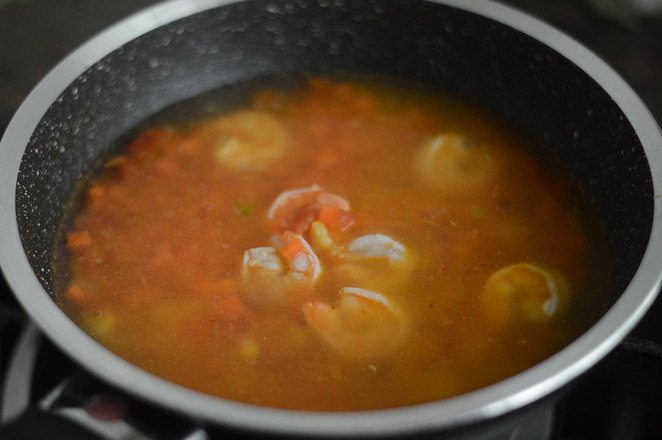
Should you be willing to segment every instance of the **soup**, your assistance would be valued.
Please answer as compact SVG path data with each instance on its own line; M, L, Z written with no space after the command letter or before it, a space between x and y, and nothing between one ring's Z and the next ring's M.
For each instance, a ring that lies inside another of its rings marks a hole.
M209 100L194 117L165 117L139 132L85 183L79 200L63 227L63 248L58 259L59 304L73 320L100 343L136 366L182 386L231 400L272 407L318 411L347 411L399 407L455 396L499 381L526 369L557 352L591 326L605 310L609 286L609 262L603 230L587 198L563 167L546 154L542 146L482 108L430 88L387 79L348 77L302 77L280 84L250 85L248 99Z

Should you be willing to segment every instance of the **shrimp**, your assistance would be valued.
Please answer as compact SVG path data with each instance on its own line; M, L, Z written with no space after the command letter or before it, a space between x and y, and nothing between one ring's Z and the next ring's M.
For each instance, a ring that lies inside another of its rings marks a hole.
M287 261L289 269L289 276L299 280L306 279L312 283L316 281L321 272L321 266L318 258L306 240L300 235L288 231L281 236L276 236L271 239L273 245L277 247L281 256Z
M491 156L486 152L484 148L474 144L463 136L452 133L443 133L435 136L425 141L416 156L414 171L423 178L423 180L437 189L449 194L463 195L477 190L483 185L487 184L494 175L495 169Z
M302 305L305 318L308 324L330 348L344 355L359 358L377 358L385 356L394 351L401 342L406 330L406 323L404 318L388 299L379 293L355 287L345 287L339 290L341 298L337 306L333 307L327 303L315 300L309 300Z
M359 237L352 241L348 246L348 250L355 255L370 258L382 258L396 262L403 262L406 250L404 246L398 242L387 236L382 234L371 234Z
M339 196L331 194L314 184L310 187L290 190L282 192L275 200L266 215L273 229L281 232L289 230L302 235L307 232L312 222L318 220L325 224L328 228L343 230L347 229L353 222L354 218L350 211L350 203Z
M524 319L532 323L544 323L550 321L559 314L570 293L570 287L566 278L557 272L545 270L535 265L527 263L518 263L501 269L491 275L483 287L481 301L489 320L497 324L502 325L519 318Z
M263 111L245 110L221 117L203 125L196 131L204 143L212 144L215 159L220 163L232 169L244 171L259 171L265 169L268 164L284 155L292 143L290 135L284 126L272 115Z
M291 233L287 233L280 236L271 238L273 246L259 247L246 250L243 257L242 278L242 287L248 303L258 308L273 308L281 306L294 304L307 294L318 279L322 271L320 261L304 238L299 235Z
M335 276L345 280L371 289L382 290L404 281L410 273L413 266L412 258L407 248L392 238L382 234L369 234L357 238L350 242L344 253L340 253L339 263L333 269Z

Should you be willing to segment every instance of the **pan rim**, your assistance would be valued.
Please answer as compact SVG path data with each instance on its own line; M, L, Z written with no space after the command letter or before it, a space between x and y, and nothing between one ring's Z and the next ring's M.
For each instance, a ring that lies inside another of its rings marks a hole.
M659 220L661 197L654 198L654 220L648 245L639 269L621 297L598 323L566 348L539 364L509 379L473 392L441 401L401 408L350 413L316 413L265 408L228 401L189 390L154 376L120 359L93 340L67 318L46 293L30 267L19 237L14 203L16 195L16 179L24 148L48 107L69 85L90 66L120 46L160 26L196 13L235 2L230 0L204 0L196 2L174 0L142 10L101 32L61 61L30 93L8 126L0 143L0 238L0 266L9 285L22 305L44 333L62 349L94 374L123 390L159 405L184 413L193 418L249 430L285 434L329 436L370 435L391 436L438 429L453 428L502 415L524 407L557 390L579 376L599 361L629 333L653 302L661 282L662 230ZM491 19L522 32L556 51L586 72L610 95L626 116L640 139L649 161L655 194L661 194L662 159L655 149L662 146L660 130L651 114L635 93L618 74L592 52L571 38L536 18L490 0L430 0Z

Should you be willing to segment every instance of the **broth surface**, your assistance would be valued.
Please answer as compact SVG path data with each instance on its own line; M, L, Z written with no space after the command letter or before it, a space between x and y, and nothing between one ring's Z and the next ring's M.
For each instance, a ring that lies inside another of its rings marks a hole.
M489 385L529 368L564 347L594 323L606 308L610 267L603 230L587 198L561 166L540 152L541 146L487 112L467 102L423 87L373 78L312 78L285 87L263 86L255 90L242 108L207 109L201 119L162 122L139 133L85 184L80 203L64 226L64 243L59 262L59 305L91 336L129 362L173 382L212 395L258 405L307 410L344 411L398 407L446 398Z

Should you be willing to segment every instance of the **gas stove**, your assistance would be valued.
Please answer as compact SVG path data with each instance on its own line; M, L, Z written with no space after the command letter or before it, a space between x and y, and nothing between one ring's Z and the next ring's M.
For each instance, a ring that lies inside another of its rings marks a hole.
M86 439L175 439L198 440L242 435L205 426L127 396L103 383L71 361L41 334L17 304L5 283L0 278L0 427L15 418L32 416L26 408L39 408L53 420L63 417L76 421L81 428L61 434L57 438ZM662 426L659 410L662 406L662 298L659 298L636 329L607 357L578 381L572 389L554 404L512 430L495 435L495 440L557 439L639 439L660 438ZM45 73L70 51L108 25L155 2L151 0L72 0L65 3L30 0L0 0L0 133L2 133L21 101ZM504 2L549 22L592 49L619 72L641 97L658 121L662 122L662 12L655 12L655 2L632 1L629 8L621 8L629 2L560 0L553 2L539 2L532 0L512 0ZM35 432L39 432L39 422L35 422Z

